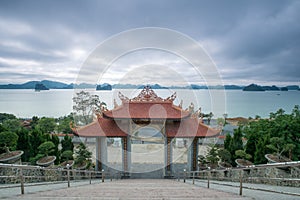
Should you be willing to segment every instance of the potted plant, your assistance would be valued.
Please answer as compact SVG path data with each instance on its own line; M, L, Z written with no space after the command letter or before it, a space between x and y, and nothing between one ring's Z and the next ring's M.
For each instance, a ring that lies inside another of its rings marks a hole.
M208 167L210 167L212 169L216 169L218 167L218 163L219 159L218 152L219 149L215 146L214 145L210 145L210 151L209 151L207 156L206 157L207 162L208 160L208 165L207 163Z
M61 156L62 161L63 161L60 165L64 167L68 166L67 165L68 163L70 168L71 167L74 165L73 154L74 153L70 150L67 150L63 152Z
M284 152L289 151L291 155L291 151L295 148L295 145L294 144L286 143L284 139L285 138L273 137L270 139L270 143L272 144L267 145L267 149L268 148L274 151L274 153L272 154L266 154L265 157L270 163L283 162L288 162L293 161L289 158L287 158L282 155Z
M7 163L19 163L20 161L21 155L25 152L21 151L10 151L15 149L17 144L18 139L18 135L15 133L7 131L5 131L0 133L0 148L3 153L0 156L0 162Z
M75 162L75 168L80 169L84 169L89 168L90 164L91 166L91 161L90 159L92 155L92 153L88 151L84 143L80 143L76 148L77 148Z
M199 170L206 170L207 168L207 162L204 156L203 155L199 155L198 158L198 162Z
M219 161L218 165L221 169L232 168L232 165L230 163L231 159L231 155L229 151L225 149L221 149L218 151L218 155L220 158L220 163Z
M55 151L54 150L55 146L53 142L49 141L42 143L38 148L39 152L38 157L43 157L36 161L36 164L42 166L47 167L53 164L56 159L56 156L50 156L48 155Z
M236 152L235 150L235 155L239 158L235 160L235 164L236 163L238 167L247 167L252 165L254 164L250 161L248 160L252 158L252 156L251 155L246 153L245 150L237 150Z

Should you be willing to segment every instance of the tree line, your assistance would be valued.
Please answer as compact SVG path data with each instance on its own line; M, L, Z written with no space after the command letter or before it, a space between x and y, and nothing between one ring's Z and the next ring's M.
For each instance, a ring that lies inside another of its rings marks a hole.
M300 160L300 112L299 107L297 104L289 115L283 109L279 109L276 113L270 113L269 118L265 119L258 117L249 121L249 123L241 124L235 129L233 134L226 134L224 142L224 148L216 145L211 145L210 150L207 156L199 156L199 161L200 165L204 163L216 164L219 162L225 162L229 163L233 166L237 166L235 161L237 158L248 160L255 164L264 164L268 162L265 156L267 154L272 154L277 156L280 158L287 158L296 161Z

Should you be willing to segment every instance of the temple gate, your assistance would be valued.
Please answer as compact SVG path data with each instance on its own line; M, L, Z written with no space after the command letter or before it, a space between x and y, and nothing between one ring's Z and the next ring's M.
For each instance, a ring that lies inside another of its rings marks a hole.
M135 97L130 99L119 92L119 97L123 103L120 106L115 103L115 107L111 110L105 110L97 115L97 120L85 126L73 128L74 134L81 137L96 137L96 170L107 169L107 138L121 138L122 154L122 171L124 175L129 177L131 173L131 140L137 137L134 133L138 130L144 127L151 127L157 129L163 135L164 151L164 177L172 177L173 173L173 138L184 138L189 141L187 164L187 170L193 171L198 170L197 160L198 154L198 142L199 138L216 137L220 132L220 130L215 130L204 124L198 118L198 113L193 113L193 111L188 109L183 109L181 105L177 106L172 103L176 97L176 93L165 99L159 97L148 85ZM155 140L156 138L150 138L146 140ZM147 138L139 138L143 141Z

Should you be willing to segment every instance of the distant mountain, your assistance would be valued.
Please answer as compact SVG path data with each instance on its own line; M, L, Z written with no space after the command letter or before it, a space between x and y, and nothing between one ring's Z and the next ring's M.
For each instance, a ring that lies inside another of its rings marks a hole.
M42 80L44 81L39 82L48 88L53 89L63 89L68 87L68 84L66 84L61 82L46 80Z
M281 87L280 90L283 91L288 91L288 87Z
M263 89L267 91L279 91L280 90L277 86L273 85L274 86L262 86Z
M76 84L72 84L74 83L70 84L70 86L71 84L73 88L78 89L84 89L91 88L95 88L98 86L95 84L84 83Z
M251 84L247 86L229 85L222 85L210 86L193 84L184 86L179 86L173 85L169 87L162 86L158 84L153 84L149 86L153 89L196 89L194 90L203 89L218 89L233 90L256 91L277 91L281 90L285 91L290 90L300 90L298 85L291 85L284 87L280 88L274 85L270 86L260 86L255 84ZM74 84L75 83L68 84L60 82L48 80L41 81L31 81L21 84L14 84L0 85L0 89L35 89L36 84L42 84L46 87L50 89L86 89L90 88L97 89L97 85L95 84L84 83ZM110 89L110 87L113 89L135 89L139 88L142 89L145 85L123 84L116 84L110 85L112 84L105 83L98 87L100 90L104 85L104 88Z
M287 89L290 90L299 90L299 86L297 85L290 85L285 87L289 88Z
M255 84L251 84L243 88L243 91L266 91L260 86Z
M96 90L112 90L112 86L110 84L106 83L102 84L97 85Z
M133 89L142 87L142 85L138 85L128 84L114 84L112 87L115 89Z
M208 87L206 86L198 85L192 84L190 85L191 89L208 89Z
M40 83L37 83L35 86L35 91L48 90L50 89L48 88L44 85L45 84Z
M147 85L149 86L153 89L168 89L168 87L165 87L158 84L153 84L155 85ZM137 88L139 89L143 89L145 86L146 85L141 85Z
M46 88L53 89L65 89L69 88L69 85L64 83L53 81L48 80L44 80L42 81L31 81L21 84L16 84L0 85L0 89L35 89L35 87L37 84L41 84L45 86Z

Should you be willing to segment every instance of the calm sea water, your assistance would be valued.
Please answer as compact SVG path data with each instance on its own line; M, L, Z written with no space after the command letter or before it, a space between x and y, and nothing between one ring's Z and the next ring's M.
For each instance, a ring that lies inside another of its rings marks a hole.
M251 92L244 92L240 90L227 90L225 91L219 90L155 90L156 93L163 98L170 96L173 92L177 92L177 97L173 103L177 105L183 100L183 108L186 108L193 102L195 110L201 107L203 113L213 112L214 117L222 117L224 113L228 113L228 117L254 117L258 115L262 117L268 117L270 112L276 112L279 108L283 108L289 114L295 105L300 105L300 91ZM60 117L61 116L67 115L73 111L73 104L72 99L76 92L80 92L75 90L53 90L37 92L33 90L2 90L0 92L0 112L11 113L19 117L30 118L34 116ZM113 106L113 99L116 99L120 105L118 94L119 91L130 98L137 96L140 90L123 90L104 91L86 90L91 93L99 95L101 100L107 104L110 110Z

